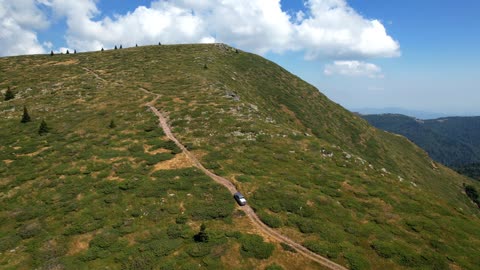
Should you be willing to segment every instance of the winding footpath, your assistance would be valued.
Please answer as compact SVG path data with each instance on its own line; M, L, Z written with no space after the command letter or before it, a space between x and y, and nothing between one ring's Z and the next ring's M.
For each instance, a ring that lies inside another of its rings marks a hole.
M300 254L312 260L329 269L336 270L346 270L348 269L324 257L309 250L300 244L283 235L264 224L249 205L246 205L241 207L241 208L250 219L255 226L264 233L279 242L282 242L289 245L293 248ZM227 179L217 175L206 169L196 157L182 144L178 140L173 134L169 126L166 118L154 105L161 96L152 92L144 88L138 88L147 94L155 96L153 100L145 104L157 117L159 120L159 125L163 130L167 137L175 143L195 166L216 182L227 188L232 195L237 192L236 187ZM101 81L106 82L102 77L92 70L84 67L83 69L94 76Z
M324 257L309 250L300 244L283 235L264 224L249 205L247 205L240 207L246 214L257 228L277 241L286 243L296 250L297 252L329 269L338 270L345 270L348 269ZM237 192L236 187L227 179L217 175L206 169L196 157L182 144L178 140L173 134L167 122L166 118L154 105L160 96L144 88L139 88L144 92L152 95L156 95L155 99L145 104L158 118L160 123L159 125L164 131L167 137L175 143L195 166L215 181L227 188L232 195Z

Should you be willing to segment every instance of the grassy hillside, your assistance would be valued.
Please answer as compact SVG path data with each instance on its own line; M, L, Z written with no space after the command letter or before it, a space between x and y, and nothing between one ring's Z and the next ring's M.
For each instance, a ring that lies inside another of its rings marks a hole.
M427 151L433 159L449 166L457 167L461 167L480 162L480 117L449 117L430 120L417 120L408 116L393 114L383 114L381 115L366 115L362 117L376 127L405 136Z
M227 191L193 168L173 144L165 138L152 113L143 105L154 98L139 90L145 89L161 95L155 107L168 114L174 134L211 170L231 180L245 195L265 223L314 251L352 269L456 268L473 269L480 264L478 256L480 252L479 210L463 192L463 183L478 185L431 160L426 153L404 138L375 129L363 120L330 101L316 89L270 61L223 45L181 45L175 46L155 46L70 55L13 57L0 59L0 89L5 92L9 85L16 94L16 99L0 102L0 193L0 265L5 268L96 268L108 266L112 269L139 268L208 268L264 269L275 264L286 269L319 268L280 244L257 236ZM206 223L209 243L194 242L201 223ZM33 122L20 123L24 104L28 109ZM43 118L51 131L41 137L37 132ZM112 119L116 125L113 129L108 126Z

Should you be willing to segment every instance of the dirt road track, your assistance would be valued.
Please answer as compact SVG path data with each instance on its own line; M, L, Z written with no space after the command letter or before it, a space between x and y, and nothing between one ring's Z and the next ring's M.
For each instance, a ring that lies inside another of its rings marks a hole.
M264 224L249 205L246 205L241 208L255 225L262 231L276 240L287 244L294 248L297 252L329 269L340 270L345 270L348 269L326 258L311 251L287 237L283 235ZM227 179L217 175L206 169L200 162L184 145L179 142L172 132L165 117L154 105L160 96L143 88L139 89L151 95L156 95L156 98L152 101L145 104L158 118L162 128L167 137L171 140L178 146L194 165L215 181L228 189L232 195L237 191L236 187Z
M312 260L329 269L336 270L346 270L348 269L328 259L309 250L300 244L283 235L264 224L249 205L247 205L242 207L242 209L252 222L257 228L279 242L285 243L289 245L293 248L300 254ZM222 185L228 189L232 195L237 191L236 187L228 180L211 172L205 168L195 156L182 144L176 138L171 131L166 118L154 105L156 101L160 98L160 95L154 93L144 88L140 88L140 90L150 95L155 96L155 99L145 104L159 119L160 125L167 137L175 143L183 152L193 164L216 182ZM86 71L90 73L100 80L106 82L101 76L91 69L83 68Z

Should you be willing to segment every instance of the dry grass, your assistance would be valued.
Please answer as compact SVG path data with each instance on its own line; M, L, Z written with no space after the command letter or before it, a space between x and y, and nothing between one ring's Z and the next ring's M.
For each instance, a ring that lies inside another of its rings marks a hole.
M80 62L76 59L72 59L70 60L69 60L61 62L57 62L54 64L55 66L62 65L71 65L79 63Z
M179 153L172 159L165 161L157 163L154 167L154 168L153 172L161 170L165 170L178 169L191 167L193 166L191 162L187 156L183 153Z
M70 255L74 255L86 250L89 248L89 243L93 238L94 237L94 233L85 233L87 234L76 235L78 236L73 236L70 245L69 250L67 254Z
M25 154L18 154L15 156L26 156L31 157L36 156L42 152L50 148L51 147L44 147L34 152Z

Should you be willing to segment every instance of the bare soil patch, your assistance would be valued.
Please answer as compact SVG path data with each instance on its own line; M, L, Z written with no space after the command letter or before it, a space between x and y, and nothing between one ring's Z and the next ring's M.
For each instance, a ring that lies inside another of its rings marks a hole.
M79 236L74 236L70 245L70 248L67 254L70 255L74 255L86 250L89 248L89 242L93 239L94 235L93 233L85 233L87 234L77 235Z
M154 168L154 172L157 171L162 170L179 169L183 168L192 167L193 165L189 159L185 154L186 153L179 153L172 159L165 161L157 163Z

